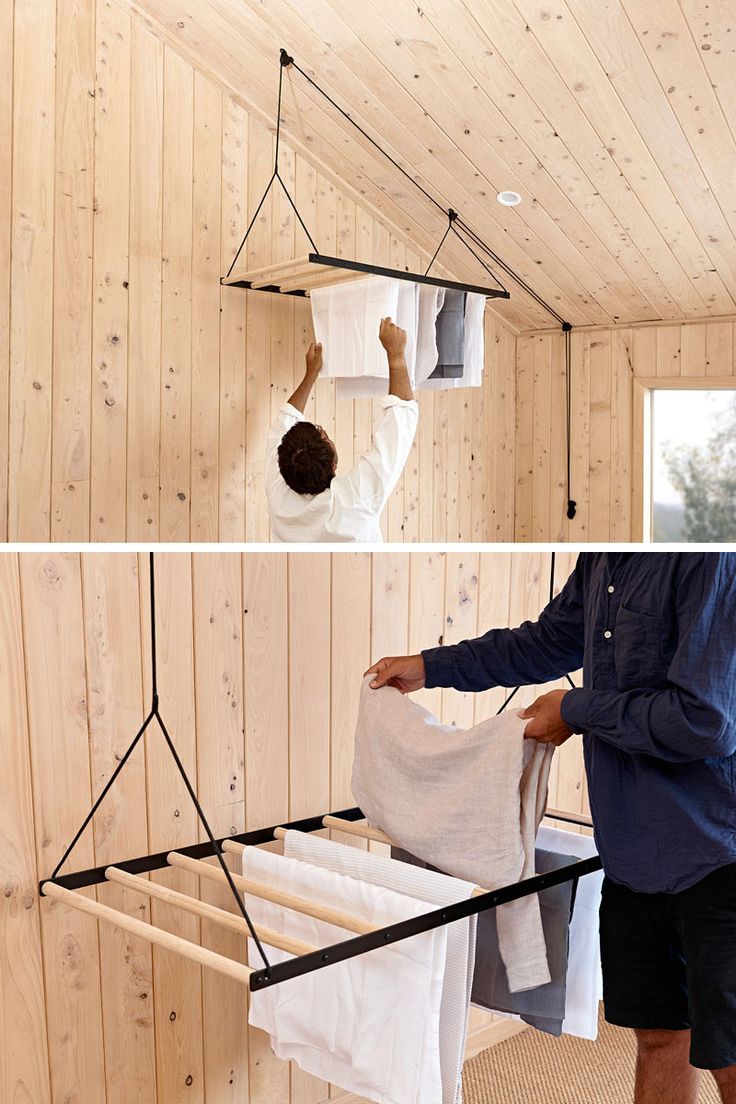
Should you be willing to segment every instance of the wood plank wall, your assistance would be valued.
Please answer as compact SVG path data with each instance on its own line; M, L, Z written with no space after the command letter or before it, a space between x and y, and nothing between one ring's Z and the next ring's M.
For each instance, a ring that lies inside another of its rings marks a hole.
M36 883L51 870L136 730L149 697L147 557L129 553L43 553L0 554L0 729L4 768L0 785L0 993L0 1098L10 1104L116 1104L131 1101L213 1104L318 1104L330 1088L275 1060L260 1033L246 1029L246 992L217 975L209 974L82 915L38 900ZM157 559L159 686L162 712L214 828L222 834L351 805L352 735L362 672L373 657L453 640L538 615L548 593L548 553L416 552L377 553L165 553ZM148 733L72 857L78 869L195 840L196 820L156 731ZM231 936L110 884L96 891L104 901L238 957L242 948ZM433 689L419 696L445 719L466 726L496 710L504 697L501 689L474 696ZM549 802L580 812L586 802L578 740L567 742L555 758ZM172 871L155 876L196 895L195 882ZM557 561L558 588L572 568L575 556L564 552ZM479 1014L473 1020L478 1038L488 1020ZM517 696L520 707L536 693L530 687Z
M570 522L566 516L566 470L564 440L565 398L564 340L560 334L520 335L517 340L515 462L515 537L517 541L625 542L642 540L642 470L643 444L635 410L635 381L665 380L683 387L736 385L736 361L734 357L734 322L716 321L573 331L571 338L571 468L572 496L578 503L577 516ZM497 453L495 467L503 462ZM494 439L491 449L500 448Z
M312 335L308 304L218 286L272 170L273 135L237 102L160 41L114 0L71 0L57 21L55 0L6 0L0 16L0 148L13 151L0 162L0 538L15 541L206 541L269 540L269 527L262 481L262 454L267 426L303 371L303 354ZM420 428L408 468L384 515L384 532L390 540L512 539L513 520L506 476L486 447L490 432L506 432L496 394L513 388L514 337L489 316L489 362L485 389L422 395ZM427 263L302 158L283 148L280 166L310 227L325 250L401 266ZM344 469L369 445L375 412L369 400L336 403L333 383L323 381L307 410L335 437ZM306 242L281 192L266 205L247 249L255 264L289 257Z

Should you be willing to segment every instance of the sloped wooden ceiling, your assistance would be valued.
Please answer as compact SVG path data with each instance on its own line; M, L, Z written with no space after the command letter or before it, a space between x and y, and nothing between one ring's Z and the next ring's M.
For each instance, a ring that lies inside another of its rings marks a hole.
M729 315L736 309L736 10L729 0L320 0L126 0L143 20L266 119L274 122L279 47L286 46L302 67L446 206L452 206L561 314L576 325ZM431 252L445 228L442 216L295 72L286 82L284 120L286 140L358 194L417 247ZM556 325L510 280L511 301L493 304L518 329ZM478 276L474 263L456 246L443 256L458 278ZM524 196L519 208L501 208L494 196L504 188Z

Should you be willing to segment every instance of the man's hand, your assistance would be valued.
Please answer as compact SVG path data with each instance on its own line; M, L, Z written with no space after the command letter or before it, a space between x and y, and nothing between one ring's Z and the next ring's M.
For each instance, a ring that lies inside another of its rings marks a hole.
M404 354L407 339L407 335L405 331L393 323L390 317L386 317L381 320L379 331L379 339L389 358L400 356Z
M567 740L573 733L561 717L561 702L567 691L563 690L555 690L542 695L535 700L527 709L520 713L521 718L531 718L524 731L524 738L533 739L539 742L559 746Z
M400 690L404 694L420 689L425 685L425 667L423 658L421 654L401 657L384 657L377 662L364 673L364 677L370 674L377 676L370 682L370 687L375 689L385 685L390 685Z
M322 344L318 343L312 342L309 347L306 354L306 375L309 379L314 380L319 376L323 365Z

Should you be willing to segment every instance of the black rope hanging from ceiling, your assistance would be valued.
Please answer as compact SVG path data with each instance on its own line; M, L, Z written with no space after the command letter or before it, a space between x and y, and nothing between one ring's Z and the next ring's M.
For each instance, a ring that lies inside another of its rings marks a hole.
M212 852L217 858L236 903L268 971L270 965L247 911L242 897L236 888L219 842L215 838L204 812L160 712L157 675L155 580L154 553L149 554L149 575L151 678L152 696L151 707L145 719L85 818L82 824L54 869L49 880L54 881L134 751L151 723L155 719L162 734L209 841Z
M551 602L555 596L555 582L556 554L553 550L551 553L549 587L549 602ZM500 715L504 711L521 688L517 685L506 698L498 710L496 715ZM571 688L575 689L575 684L569 673L565 677Z
M274 169L272 175L224 279L229 279L273 184L278 180L314 251L310 261L382 275L394 275L405 279L414 275L351 262L321 255L312 236L309 232L279 171L279 159L284 69L293 68L314 89L441 213L447 218L448 224L423 276L416 275L415 279L442 285L443 281L432 279L427 275L450 234L463 245L498 286L499 291L449 282L445 285L485 293L488 297L511 298L508 291L486 261L479 254L479 250L496 266L504 271L529 297L558 322L563 332L565 345L566 411L566 464L567 518L571 520L576 516L576 502L571 496L571 324L514 269L497 254L453 208L446 208L418 181L324 89L300 66L286 49L282 48L280 54ZM266 285L262 290L279 290ZM246 281L239 286L251 286Z

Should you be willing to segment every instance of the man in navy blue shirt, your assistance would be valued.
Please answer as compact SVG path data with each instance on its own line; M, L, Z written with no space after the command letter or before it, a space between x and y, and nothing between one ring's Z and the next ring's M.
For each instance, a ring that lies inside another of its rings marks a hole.
M372 667L374 688L388 683L407 693L425 686L471 691L556 680L583 665L584 687L542 694L525 712L525 737L559 745L575 733L582 733L595 838L606 871L600 920L605 1012L609 1022L636 1029L638 1044L636 1104L696 1104L700 1068L713 1069L724 1104L736 1104L736 553L581 553L570 580L537 620L513 629L494 629L479 638L409 656L384 658Z

